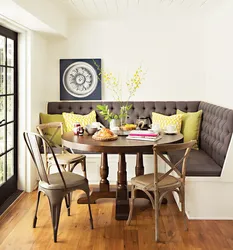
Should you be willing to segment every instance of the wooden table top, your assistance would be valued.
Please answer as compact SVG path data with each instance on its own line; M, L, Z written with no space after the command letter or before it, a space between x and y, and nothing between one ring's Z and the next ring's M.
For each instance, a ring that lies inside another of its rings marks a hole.
M180 134L171 135L161 134L162 138L155 142L153 141L148 141L134 140L126 139L126 136L118 136L118 139L113 141L98 141L93 139L92 136L87 135L79 136L76 135L72 132L68 132L63 134L62 138L62 142L64 146L74 149L82 151L90 152L121 153L152 153L152 146L155 144L161 144L172 143L177 142L183 139L183 135L179 133Z

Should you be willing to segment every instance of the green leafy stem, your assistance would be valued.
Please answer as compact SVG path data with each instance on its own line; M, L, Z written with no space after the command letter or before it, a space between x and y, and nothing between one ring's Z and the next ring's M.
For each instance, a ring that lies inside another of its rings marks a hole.
M103 115L104 119L108 121L109 122L113 119L120 119L124 117L127 117L128 110L129 111L132 107L131 103L130 105L126 104L128 105L121 106L120 111L120 113L118 114L111 112L110 111L108 105L97 105L97 110L99 110L101 115Z

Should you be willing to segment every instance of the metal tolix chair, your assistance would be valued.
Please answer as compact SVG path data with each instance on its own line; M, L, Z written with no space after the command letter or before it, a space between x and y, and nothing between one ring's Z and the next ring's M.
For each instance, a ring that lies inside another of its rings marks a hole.
M52 221L54 236L54 242L57 242L57 235L60 216L61 206L64 197L65 199L68 214L70 217L70 205L71 207L70 194L71 192L78 189L82 190L86 193L88 200L88 205L90 220L91 229L93 229L93 222L90 204L88 180L83 176L70 172L62 172L60 166L58 162L55 154L52 148L47 139L40 135L35 133L28 132L24 132L23 134L26 144L34 162L37 169L40 181L38 187L38 195L36 209L33 224L33 228L37 227L36 226L37 220L37 214L39 205L40 197L42 191L48 198L50 206ZM40 152L41 141L48 149L53 158L58 171L58 173L50 174L47 173L44 160Z

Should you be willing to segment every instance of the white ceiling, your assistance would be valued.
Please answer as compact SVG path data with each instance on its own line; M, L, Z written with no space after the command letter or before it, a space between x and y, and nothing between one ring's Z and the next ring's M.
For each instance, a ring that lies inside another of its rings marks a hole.
M147 15L151 16L162 9L165 10L179 10L187 12L199 12L205 9L209 9L217 6L223 2L228 0L49 0L55 5L62 9L69 19L111 19L127 17L139 17Z

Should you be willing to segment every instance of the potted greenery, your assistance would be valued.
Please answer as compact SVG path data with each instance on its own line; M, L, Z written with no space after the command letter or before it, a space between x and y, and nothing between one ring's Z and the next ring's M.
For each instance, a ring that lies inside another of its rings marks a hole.
M121 106L119 115L109 111L108 105L97 105L97 109L99 110L101 115L103 115L104 119L108 121L110 125L110 129L116 127L120 127L118 126L122 125L122 120L126 120L127 118L127 114L130 109L131 109L132 105L128 105L128 104L124 106Z
M108 121L110 125L110 129L114 128L115 127L119 127L120 125L120 115L114 113L109 111L108 105L97 105L97 109L99 110L101 115L103 115L104 119Z

